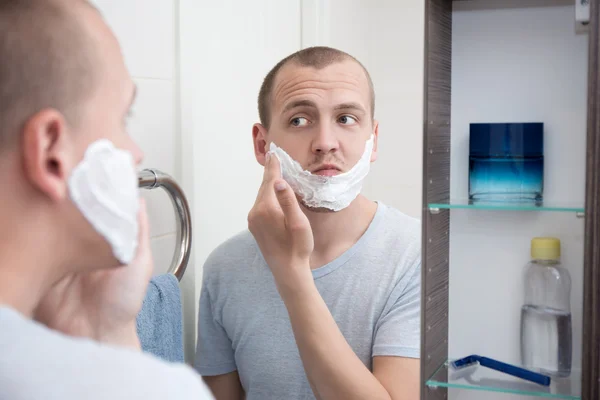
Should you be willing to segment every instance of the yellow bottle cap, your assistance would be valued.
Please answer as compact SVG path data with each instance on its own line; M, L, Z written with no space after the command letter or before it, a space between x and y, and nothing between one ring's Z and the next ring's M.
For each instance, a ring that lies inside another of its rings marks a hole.
M560 240L556 238L550 237L538 237L531 240L531 255L532 259L545 260L559 260L561 253Z

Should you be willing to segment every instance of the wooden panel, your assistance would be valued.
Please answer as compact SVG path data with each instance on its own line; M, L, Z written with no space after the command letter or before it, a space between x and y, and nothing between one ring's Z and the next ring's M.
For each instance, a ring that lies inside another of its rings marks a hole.
M450 122L451 90L451 18L452 6L451 1L443 0L429 0L429 10L427 32L428 35L427 40L428 49L426 54L428 67L426 83L427 99L428 106L427 111L428 123L440 124Z
M427 190L427 198L429 203L438 203L447 201L449 197L450 187L450 122L434 123L432 121L426 126L427 144L426 150L428 178L424 183Z
M424 391L421 396L422 396L422 399L433 400L445 400L448 398L447 393L447 389L442 387L431 387L433 388L426 387Z
M586 207L584 261L584 305L582 365L583 369L582 382L582 400L595 400L600 399L600 69L600 7L599 0L590 1L588 90L586 178Z
M425 113L424 127L425 135L424 150L426 159L423 185L427 202L432 203L447 201L449 196L450 154L450 125L451 91L451 23L452 2L448 0L428 0L426 13L425 90Z
M424 182L427 186L427 193L430 203L442 203L448 200L449 197L450 183L449 177L450 173L450 166L447 159L448 154L430 154L428 157L428 168L430 172L428 181Z
M425 63L423 141L423 205L422 266L421 349L421 400L437 400L447 398L447 388L428 388L425 383L447 358L448 352L448 288L449 270L448 265L450 212L444 209L437 214L431 214L426 206L430 203L446 201L449 197L450 153L451 67L451 52L452 0L425 0Z
M425 345L425 353L423 357L423 364L424 374L429 378L447 358L448 336L448 291L449 287L448 262L449 243L448 236L449 210L444 210L437 214L428 214L426 218L427 234L425 246L428 252L424 261L423 276L423 290L424 296L422 306L425 315L422 335Z

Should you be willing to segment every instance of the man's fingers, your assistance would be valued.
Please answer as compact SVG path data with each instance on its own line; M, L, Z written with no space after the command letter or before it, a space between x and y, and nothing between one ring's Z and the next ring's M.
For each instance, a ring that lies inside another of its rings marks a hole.
M283 212L288 228L295 229L303 225L304 214L301 209L293 189L282 179L279 179L274 182L274 187L278 202Z
M265 167L263 177L263 182L270 183L275 180L281 178L281 169L279 161L276 155L267 152Z
M259 189L256 202L258 202L264 198L269 196L273 191L273 184L274 180L281 178L281 169L279 161L277 157L273 154L267 153L263 176L263 180Z

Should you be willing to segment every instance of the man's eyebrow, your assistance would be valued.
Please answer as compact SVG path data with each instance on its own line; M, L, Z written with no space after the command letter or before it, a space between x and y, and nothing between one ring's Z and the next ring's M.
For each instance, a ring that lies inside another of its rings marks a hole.
M306 107L317 108L316 104L312 101L308 100L299 100L290 103L286 105L283 111L283 113L285 113L293 109L301 107Z
M343 103L338 105L333 108L336 110L355 110L364 113L366 113L366 111L363 106L362 106L358 103L350 102L352 103Z

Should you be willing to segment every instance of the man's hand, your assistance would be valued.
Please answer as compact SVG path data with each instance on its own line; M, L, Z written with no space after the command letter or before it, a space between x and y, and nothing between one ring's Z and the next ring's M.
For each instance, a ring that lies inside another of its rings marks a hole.
M314 241L310 224L306 216L302 211L293 190L282 178L279 161L277 157L268 153L264 171L263 181L259 190L256 201L248 216L249 229L257 242L262 253L275 278L278 285L287 285L293 283L295 277L298 273L303 274L310 273L309 261L314 247Z
M69 275L58 282L42 300L35 312L35 319L51 328L72 336L88 337L102 342L139 348L139 341L136 330L136 317L141 308L153 270L153 261L150 246L148 222L145 204L142 198L139 217L139 241L136 258L129 265L110 268L103 270Z

